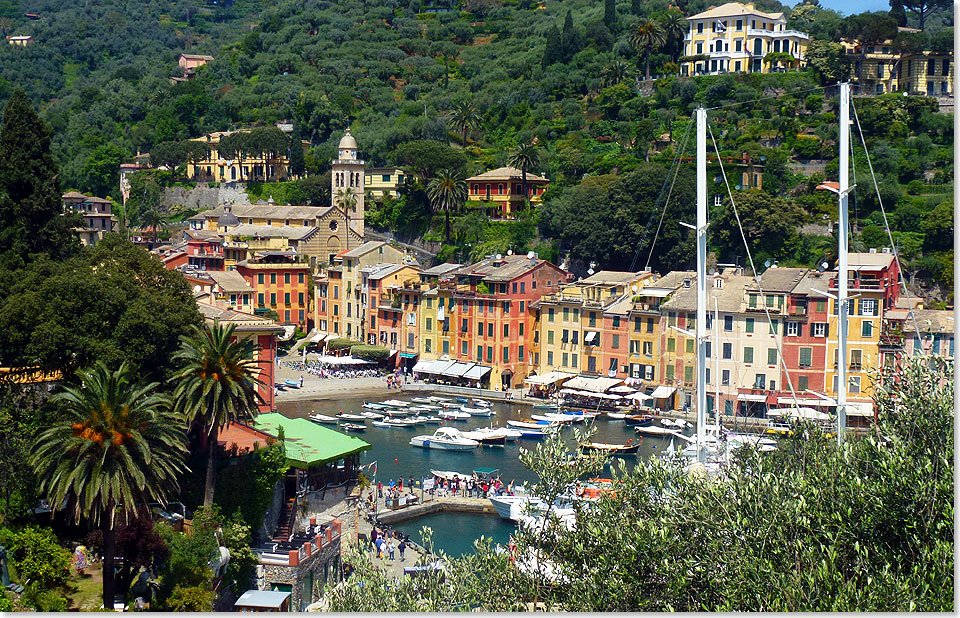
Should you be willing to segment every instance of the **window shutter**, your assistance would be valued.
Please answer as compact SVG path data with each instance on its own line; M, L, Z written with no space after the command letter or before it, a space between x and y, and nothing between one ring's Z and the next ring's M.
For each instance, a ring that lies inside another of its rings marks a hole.
M798 321L797 326L797 336L802 338L803 334L803 323Z

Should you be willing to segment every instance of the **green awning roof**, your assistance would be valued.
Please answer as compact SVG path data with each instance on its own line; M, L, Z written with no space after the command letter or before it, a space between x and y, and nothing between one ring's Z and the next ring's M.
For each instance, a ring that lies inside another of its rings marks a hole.
M291 464L297 467L304 468L337 461L356 453L370 449L371 445L364 440L329 429L302 418L288 418L278 413L259 414L253 424L254 428L274 436L278 436L281 426L283 430L286 455Z

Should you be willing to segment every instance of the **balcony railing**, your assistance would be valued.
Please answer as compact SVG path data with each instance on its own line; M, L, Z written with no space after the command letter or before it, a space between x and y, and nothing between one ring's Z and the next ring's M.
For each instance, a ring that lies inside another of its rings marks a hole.
M263 547L253 549L258 556L259 563L263 565L297 567L313 555L320 552L322 548L339 539L341 535L341 524L340 520L334 520L325 530L300 544L295 548L291 548L291 542L272 542Z

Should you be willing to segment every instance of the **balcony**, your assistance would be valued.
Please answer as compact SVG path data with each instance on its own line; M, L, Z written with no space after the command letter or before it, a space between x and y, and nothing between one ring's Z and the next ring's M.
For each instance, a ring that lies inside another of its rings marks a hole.
M297 533L292 541L272 541L265 543L263 547L252 549L257 554L259 565L297 567L315 555L319 555L321 550L335 541L339 542L341 535L341 524L340 520L335 520L328 526L311 526L312 529L320 528L319 534Z

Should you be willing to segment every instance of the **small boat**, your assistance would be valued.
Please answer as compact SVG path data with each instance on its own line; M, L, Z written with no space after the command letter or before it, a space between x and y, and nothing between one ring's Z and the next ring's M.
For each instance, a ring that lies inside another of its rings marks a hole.
M383 406L384 405L390 407L394 407L405 408L411 405L410 403L405 401L392 399L381 402Z
M426 435L416 436L409 441L410 445L426 448L442 450L461 451L475 450L479 445L478 441L461 437L458 431L452 428L439 427L433 435Z
M669 428L653 426L635 426L634 431L639 434L664 436L667 435L671 436L676 435L677 430Z
M478 442L483 446L504 446L506 442L506 436L502 434L479 431L469 431L465 432L460 432L460 435L465 438L474 440Z
M383 416L385 415L370 411L361 412L361 416L367 419L379 420L385 417Z
M659 420L662 426L669 427L673 427L681 429L688 428L691 424L683 418L671 419L667 418L663 418Z
M793 428L791 425L783 423L770 423L767 427L765 431L766 434L778 436L789 435L793 435Z
M395 421L387 420L381 421L373 421L372 425L377 427L388 428L406 427L409 426L405 423L399 423Z
M464 412L452 410L445 410L438 413L438 415L441 419L448 420L467 420L472 416L469 414Z
M597 452L604 453L610 456L633 454L637 454L639 447L639 442L635 443L630 439L626 444L617 444L590 442L580 444L580 448L586 452Z
M442 407L437 405L431 404L421 404L418 406L422 409L430 411L434 411L443 409Z
M503 427L482 427L472 431L477 433L491 435L501 435L508 441L514 441L521 437L521 432L517 430Z
M538 403L533 406L534 409L539 410L558 410L562 407L556 403Z
M412 398L411 401L420 404L429 404L433 401L429 398L419 397L415 397L417 398Z
M470 407L465 405L460 407L460 411L468 414L472 416L482 416L487 417L491 416L492 412L493 411L488 408Z
M316 414L310 414L308 418L312 421L321 424L335 424L339 423L340 419L331 416Z
M458 479L463 480L471 478L471 474L461 473L453 471L431 470L432 476L440 478L444 480L452 481Z
M348 423L344 423L339 426L345 431L360 432L365 431L366 426L361 424Z
M448 402L451 401L447 398L436 396L431 396L427 399L435 403Z
M275 382L275 389L282 391L286 389L287 388L285 384L280 382Z
M382 412L388 416L392 418L407 417L412 413L408 410L387 409Z
M462 404L466 404L469 403L469 399L465 397L456 397L455 399L458 403Z
M521 439L541 440L546 438L549 434L543 431L534 429L519 429Z
M473 405L481 407L492 407L491 401L482 399L474 398L470 400Z
M547 421L523 420L508 420L507 422L508 426L520 429L534 429L542 431L556 425Z
M632 414L627 413L613 412L607 412L607 418L611 420L623 420Z
M365 421L367 417L360 415L348 413L341 413L336 414L336 418L340 420L353 421Z
M489 500L499 516L505 520L511 521L515 515L522 513L528 503L533 502L535 508L540 507L541 510L545 506L540 498L532 498L528 496L505 496L498 496L490 497Z
M419 416L415 417L420 423L429 424L440 424L442 421L442 419L436 416Z
M648 426L652 425L655 419L652 415L633 415L625 418L624 423L629 426Z
M458 409L461 405L460 403L449 401L441 401L436 404L446 409Z
M293 388L300 388L300 384L298 381L292 380L285 380L284 383L286 387Z
M388 409L389 406L384 405L379 403L367 402L362 403L362 407L373 410L379 411Z

